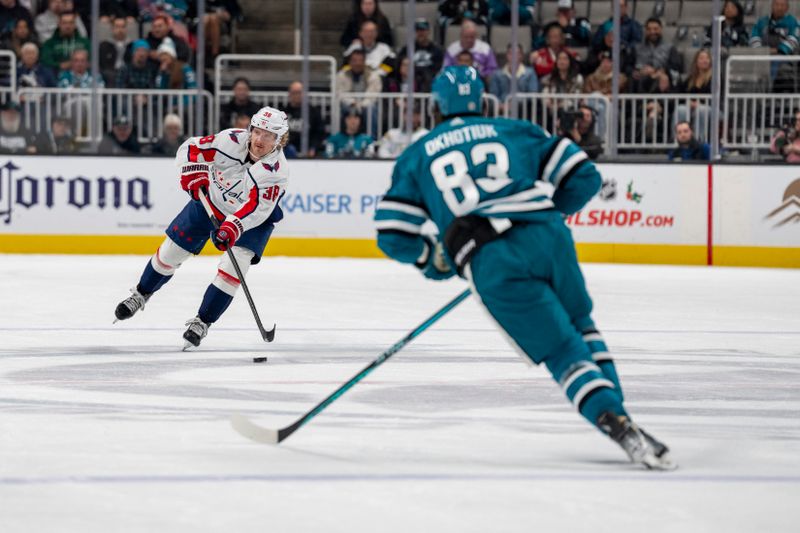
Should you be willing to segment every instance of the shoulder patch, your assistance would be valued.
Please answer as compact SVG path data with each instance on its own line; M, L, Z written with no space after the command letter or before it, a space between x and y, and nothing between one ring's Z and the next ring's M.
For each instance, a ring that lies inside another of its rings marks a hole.
M233 130L229 132L230 139L234 142L234 143L239 144L238 135L239 134L245 131L243 130Z
M262 163L263 167L267 170L271 172L276 172L279 170L280 166L280 162L276 161L274 165L271 165L266 163Z

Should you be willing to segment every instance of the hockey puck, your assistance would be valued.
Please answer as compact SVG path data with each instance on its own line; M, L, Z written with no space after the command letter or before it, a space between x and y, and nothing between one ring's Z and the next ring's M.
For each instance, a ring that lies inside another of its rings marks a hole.
M265 357L261 356L263 357L254 357L253 360L254 363L263 363L267 362L267 357Z

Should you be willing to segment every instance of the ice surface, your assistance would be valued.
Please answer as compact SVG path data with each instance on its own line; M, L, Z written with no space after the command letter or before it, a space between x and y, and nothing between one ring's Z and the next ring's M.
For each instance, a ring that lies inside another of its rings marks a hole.
M800 484L800 270L785 270L599 265L584 266L596 307L595 317L617 357L628 406L640 424L670 445L682 468L672 473L648 473L629 464L621 451L577 416L543 368L528 368L506 344L470 298L279 447L251 443L230 429L229 416L237 411L270 428L289 424L463 289L463 282L428 283L412 269L384 261L268 258L247 277L264 323L278 322L276 342L263 344L241 294L197 351L181 353L183 322L192 317L216 267L214 258L193 258L135 319L112 326L113 308L136 282L146 257L0 256L0 532L101 532L120 531L499 532L514 531L623 532L798 531ZM252 364L252 356L269 356L267 364Z

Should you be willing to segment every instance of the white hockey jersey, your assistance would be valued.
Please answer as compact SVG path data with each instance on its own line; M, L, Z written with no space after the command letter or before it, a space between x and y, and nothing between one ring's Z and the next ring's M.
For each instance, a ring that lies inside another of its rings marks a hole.
M188 162L213 162L213 174L210 178L209 191L209 200L217 218L230 221L239 229L240 235L246 231L258 226L271 218L275 223L282 218L282 213L278 204L285 192L288 184L288 165L281 149L253 164L248 160L248 149L249 131L240 129L226 129L215 135L188 138L179 148L176 155L176 164L179 168Z

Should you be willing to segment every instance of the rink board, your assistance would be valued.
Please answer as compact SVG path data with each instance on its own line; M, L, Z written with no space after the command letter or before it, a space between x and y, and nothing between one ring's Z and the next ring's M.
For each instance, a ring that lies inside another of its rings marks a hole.
M582 210L568 218L582 261L640 263L742 265L800 267L800 237L796 228L800 218L800 172L788 166L727 166L685 165L600 164L604 187ZM151 254L163 238L163 230L188 199L178 187L172 159L80 157L13 157L0 160L0 253ZM375 244L372 220L377 202L390 183L392 161L322 161L291 161L290 186L282 204L286 217L277 228L266 252L270 255L345 257L382 257Z

